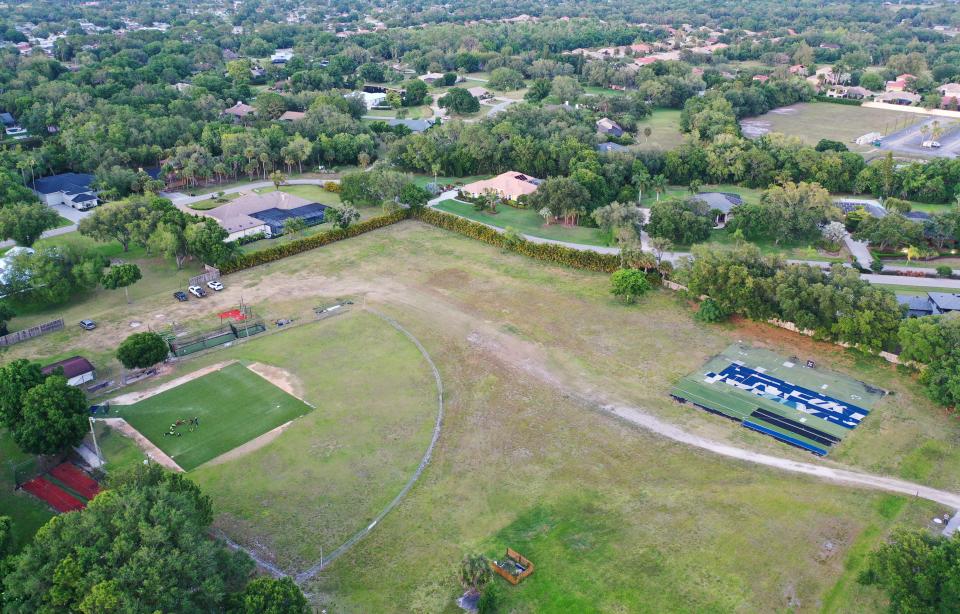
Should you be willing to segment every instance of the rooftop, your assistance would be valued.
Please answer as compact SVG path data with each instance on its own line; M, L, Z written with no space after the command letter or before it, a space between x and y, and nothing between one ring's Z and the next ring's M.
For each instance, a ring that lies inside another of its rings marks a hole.
M68 379L89 373L95 371L94 367L86 358L79 356L75 356L44 366L41 370L43 374L47 375L52 374L59 368L63 368L63 375Z
M275 191L262 194L252 193L245 194L230 202L210 210L198 213L217 220L225 230L231 233L237 232L263 225L263 221L253 215L273 209L282 210L291 210L311 204L309 200L284 192Z
M713 192L701 192L690 198L706 203L711 210L718 210L724 213L728 213L736 206L742 204L743 201L741 196L733 193Z
M58 192L64 192L72 194L81 194L92 190L91 185L94 180L93 174L74 173L70 172L36 179L31 185L32 189L42 194L50 194Z

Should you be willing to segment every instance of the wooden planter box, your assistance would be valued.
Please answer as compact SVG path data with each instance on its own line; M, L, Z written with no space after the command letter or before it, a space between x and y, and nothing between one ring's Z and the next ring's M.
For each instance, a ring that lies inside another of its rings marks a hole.
M491 569L513 585L516 585L534 572L534 564L527 558L508 547L506 553L506 558L514 561L524 567L524 571L518 575L514 575L503 569L490 560Z

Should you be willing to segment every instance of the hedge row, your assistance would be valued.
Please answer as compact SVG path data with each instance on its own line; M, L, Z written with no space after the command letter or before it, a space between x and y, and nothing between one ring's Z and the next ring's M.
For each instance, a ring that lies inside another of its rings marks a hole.
M818 95L814 97L817 101L850 106L862 106L863 100L850 99L829 97L825 95Z
M222 274L228 274L298 254L319 247L400 222L408 217L408 210L402 209L395 212L367 219L352 225L345 229L335 229L274 246L258 251L239 255L236 259L220 267Z
M556 244L531 242L526 240L512 241L501 232L483 224L451 214L433 209L423 209L411 213L411 217L432 225L505 249L511 250L528 257L574 268L611 273L620 267L620 257L613 254L603 254L592 251L579 250Z

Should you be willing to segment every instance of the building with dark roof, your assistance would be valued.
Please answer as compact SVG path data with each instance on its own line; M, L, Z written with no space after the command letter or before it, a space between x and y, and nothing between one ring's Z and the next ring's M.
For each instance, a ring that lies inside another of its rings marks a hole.
M736 193L713 192L701 192L691 197L692 200L697 200L706 204L710 210L716 212L715 226L722 227L731 219L734 208L743 202L742 197Z
M325 219L325 212L328 206L317 203L310 203L291 209L271 208L251 213L250 216L263 222L269 227L271 236L283 234L285 222L293 218L303 219L307 226L311 226L323 223Z
M2 112L0 115L0 122L3 126L7 127L11 127L16 125L16 121L12 115L8 112Z
M867 200L843 199L835 201L835 205L846 215L859 208L863 208L870 216L877 218L882 218L886 216L887 212L881 205L873 201Z
M94 380L96 377L95 367L85 358L80 356L74 356L42 367L41 370L44 375L49 375L56 374L62 370L62 375L67 379L67 383L72 386L78 386L86 382Z
M80 210L87 210L99 204L97 192L91 187L95 177L91 174L77 173L65 173L37 179L29 185L41 201L48 205L65 205Z
M948 313L956 311L960 311L960 294L956 293L929 292L928 296L930 300L939 314Z
M898 294L896 296L898 304L907 306L907 317L921 317L935 314L935 307L928 297Z

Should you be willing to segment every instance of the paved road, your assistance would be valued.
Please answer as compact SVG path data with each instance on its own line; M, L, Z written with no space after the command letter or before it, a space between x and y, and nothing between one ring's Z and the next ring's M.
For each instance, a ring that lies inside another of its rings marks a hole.
M920 278L912 276L862 274L861 277L865 280L875 284L884 285L894 285L917 286L945 289L956 290L960 289L960 280L956 279L930 278Z
M66 226L46 231L47 232L42 233L41 238L47 238L75 232L79 226L75 225ZM12 240L8 240L0 242L0 249L3 249L15 246L17 244Z

